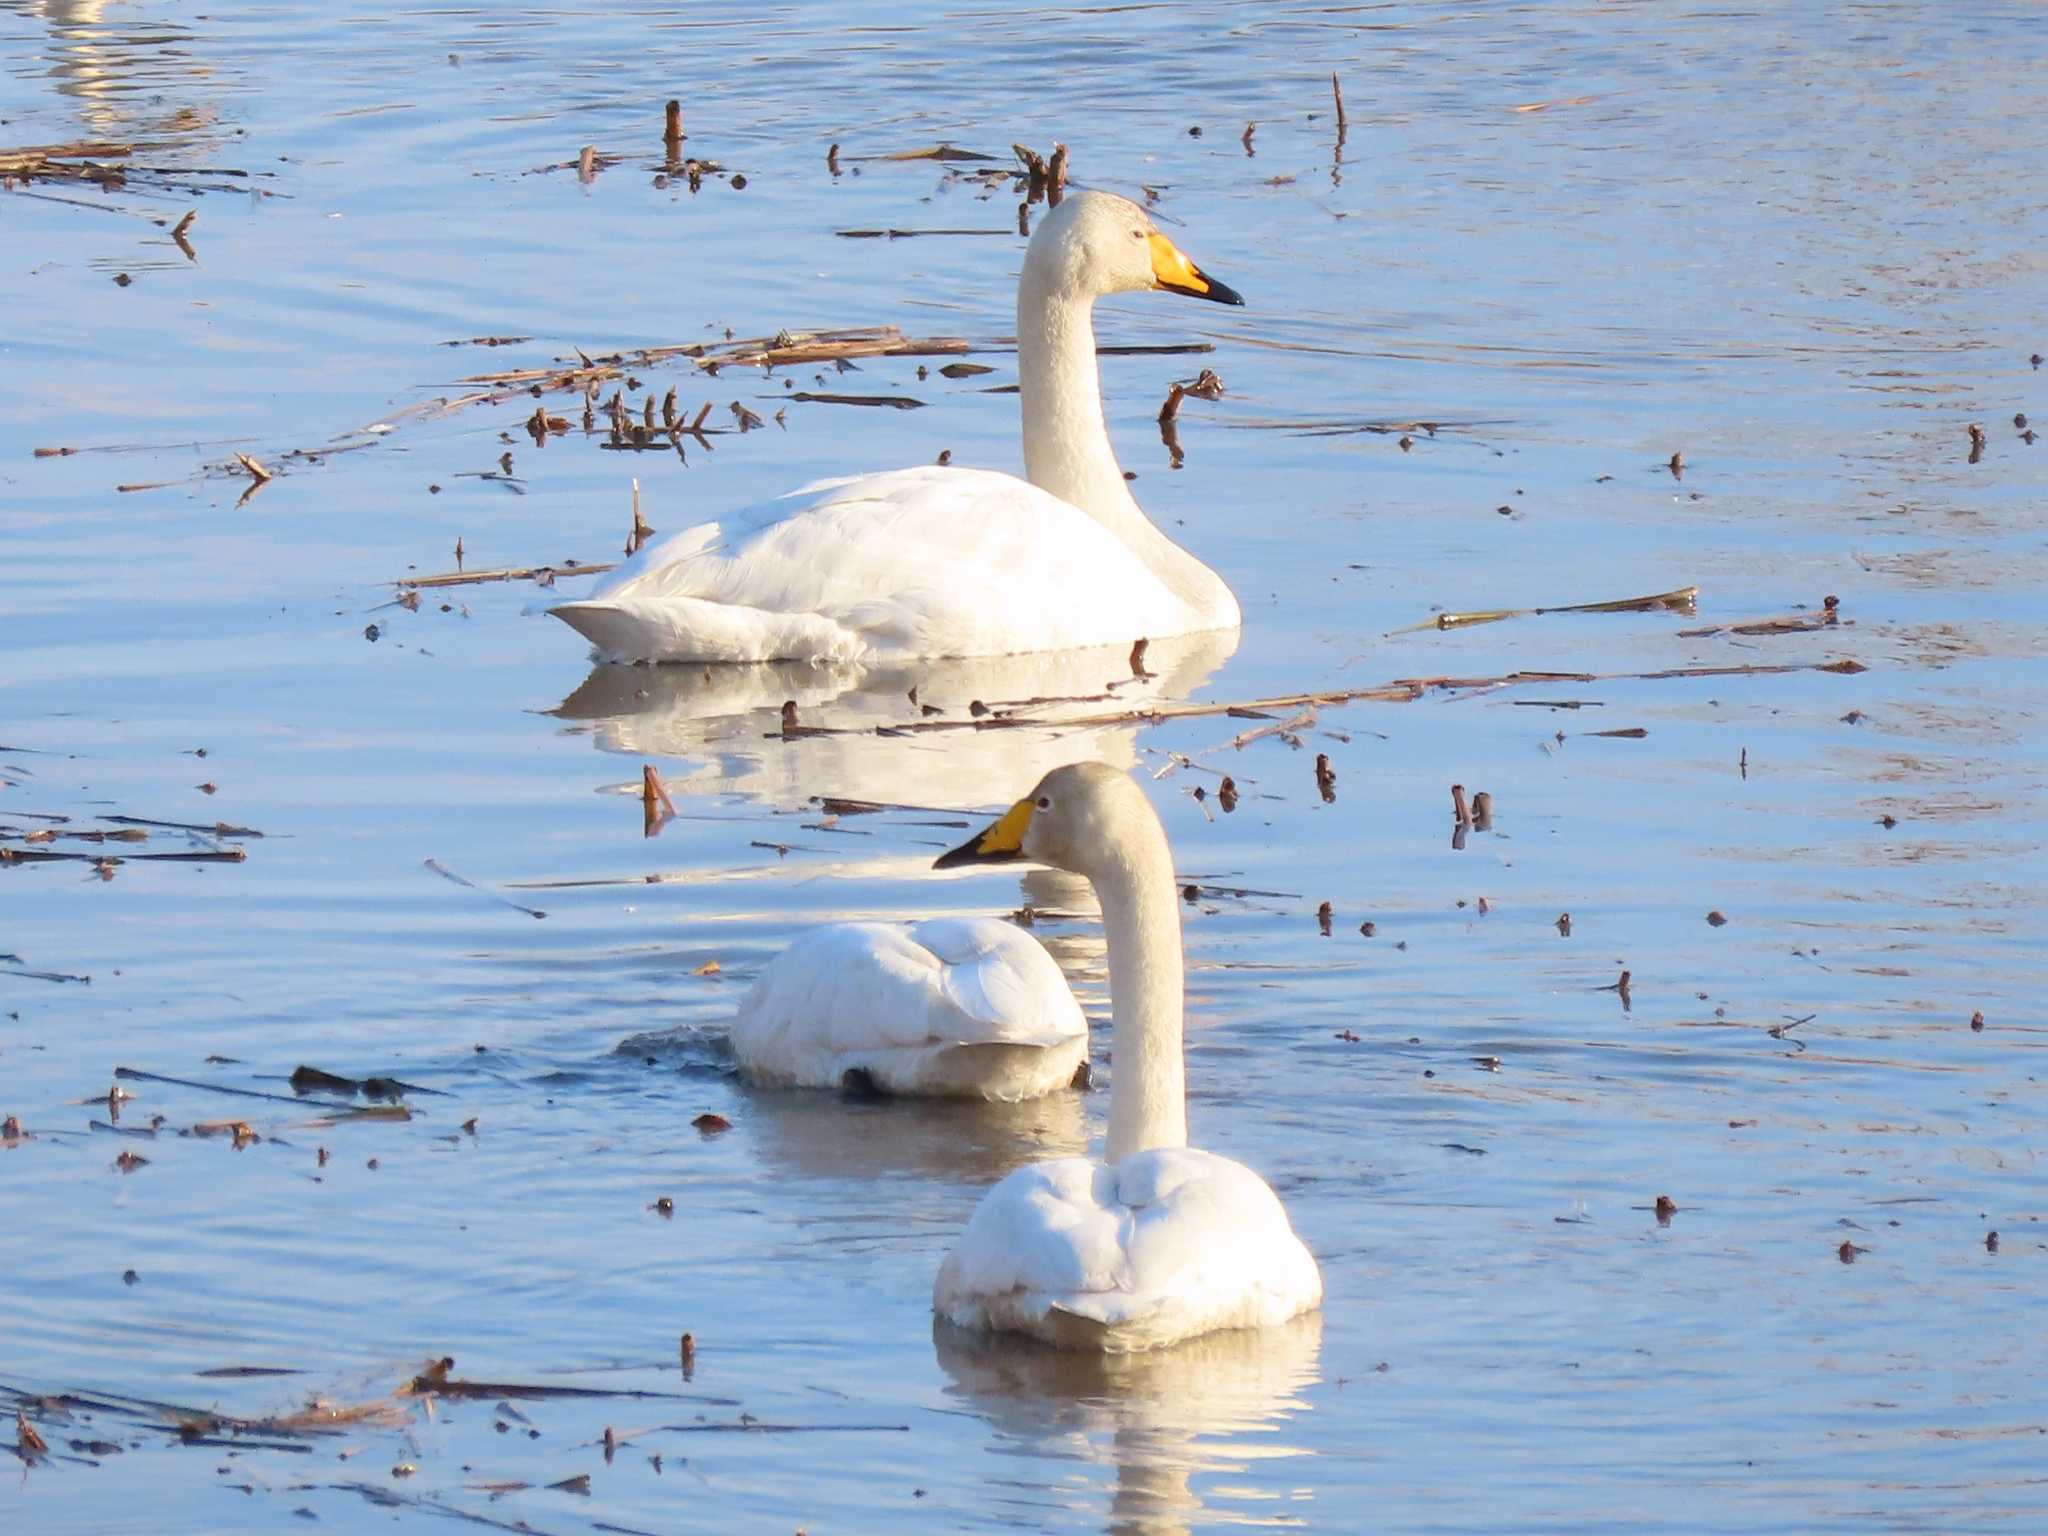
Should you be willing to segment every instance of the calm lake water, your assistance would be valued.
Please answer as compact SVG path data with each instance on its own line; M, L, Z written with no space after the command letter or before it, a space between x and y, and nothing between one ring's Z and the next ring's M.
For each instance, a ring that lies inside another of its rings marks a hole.
M124 857L0 865L0 1108L32 1135L1 1149L0 1409L25 1407L53 1453L0 1480L0 1522L32 1532L439 1528L448 1516L538 1531L2029 1531L2048 1528L2048 1193L2043 921L2048 454L2013 419L2048 416L2048 175L2039 135L2048 32L2032 4L903 6L863 24L830 5L397 10L0 1L0 146L132 143L125 187L34 180L0 193L0 846ZM929 859L1050 764L1092 753L1145 774L1187 880L1193 1134L1269 1177L1326 1274L1319 1319L1107 1367L932 1335L930 1277L981 1191L1007 1169L1100 1135L1103 1088L1005 1111L745 1092L718 1044L753 971L808 922L1025 908L1100 1023L1107 981L1084 890L1044 873L934 876ZM943 142L993 157L1061 140L1077 181L1145 196L1195 260L1248 296L1241 312L1141 295L1102 307L1105 342L1214 349L1105 358L1113 431L1140 501L1243 596L1241 638L1164 648L1129 695L1219 704L1410 678L1593 674L1246 719L784 739L779 723L903 725L915 707L1101 691L1122 656L853 676L598 669L529 581L396 592L412 574L617 558L634 479L661 529L821 476L936 459L1017 468L1012 312L1018 196L965 161L889 158ZM936 355L772 370L670 356L627 371L722 433L649 453L607 451L571 393L470 402L466 376L642 348L878 324L970 342L989 373L947 378ZM402 1078L411 1118L333 1118L344 1091L289 1103L298 1066ZM175 1429L176 1409L267 1419L317 1399L371 1413L332 1436ZM1535 615L1438 630L1434 614L1600 602L1692 586L1698 610ZM440 1356L462 1380L633 1395L390 1397ZM1177 469L1153 419L1170 383L1208 366L1227 392L1181 411ZM110 815L260 831L79 842ZM681 99L697 182L663 164L662 102ZM1452 783L1491 795L1492 824L1453 847ZM665 775L680 814L643 837L642 765ZM795 391L911 396L920 410L791 401ZM520 426L539 403L572 423L539 448ZM822 796L923 807L831 818ZM242 863L137 859L232 847ZM252 496L237 451L277 471Z

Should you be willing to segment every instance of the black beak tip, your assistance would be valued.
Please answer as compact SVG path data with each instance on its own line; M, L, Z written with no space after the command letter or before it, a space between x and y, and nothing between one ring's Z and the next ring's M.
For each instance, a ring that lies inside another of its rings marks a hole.
M1213 279L1208 279L1209 289L1204 296L1216 302L1242 307L1245 303L1242 295L1227 285Z
M1019 855L1009 852L983 852L978 845L986 833L979 832L965 843L941 855L934 863L933 868L942 870L974 865L1014 860Z

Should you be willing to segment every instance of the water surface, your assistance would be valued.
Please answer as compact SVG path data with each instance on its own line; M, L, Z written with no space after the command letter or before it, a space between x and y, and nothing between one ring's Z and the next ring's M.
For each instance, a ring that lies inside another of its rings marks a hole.
M2044 1521L2042 973L2044 455L2012 418L2044 419L2042 31L2027 5L907 7L865 26L826 6L408 11L0 3L0 146L118 140L176 177L0 194L1 829L108 829L107 814L261 831L46 846L121 855L244 847L245 862L0 867L0 1107L35 1135L0 1152L11 1251L0 1316L4 1391L125 1397L250 1417L379 1402L440 1356L468 1381L605 1387L670 1397L418 1400L300 1448L179 1444L160 1409L31 1410L57 1455L7 1480L0 1511L38 1532L423 1525L451 1510L536 1530L1577 1531L2030 1530ZM1100 1023L1107 977L1084 890L1047 873L930 874L961 822L1084 753L1144 774L1187 879L1193 1133L1269 1177L1325 1270L1326 1309L1289 1329L1106 1366L933 1336L929 1279L980 1192L1011 1166L1099 1139L1103 1091L994 1112L746 1093L717 1046L739 990L796 927L824 919L1026 909ZM936 459L1014 468L1015 198L948 162L881 158L942 142L995 156L1058 139L1082 182L1140 196L1245 310L1134 296L1102 307L1106 342L1215 350L1106 358L1113 431L1141 502L1245 599L1241 637L1155 650L1139 685L1120 656L937 666L903 677L598 670L528 582L433 589L396 608L394 579L454 568L615 558L634 479L662 529L819 476ZM992 374L946 379L940 357L712 375L677 357L634 376L729 429L736 400L768 424L674 456L522 434L531 396L429 412L469 375L642 347L880 324L969 341ZM782 701L815 724L904 724L914 709L1097 690L1213 702L1525 670L1595 676L1321 708L1310 722L1205 716L1066 729L784 738ZM411 1119L326 1122L285 1081L297 1065L404 1079ZM1437 631L1433 613L1593 602L1694 585L1699 611L1556 615ZM1177 470L1153 420L1168 385L1206 365L1228 392L1183 408ZM661 102L681 99L700 185L664 166ZM1492 796L1493 826L1452 847L1451 783ZM637 789L654 763L681 815L646 839ZM793 390L914 395L904 411L788 402ZM1746 635L1715 627L1821 609L1835 626ZM920 807L831 818L825 796ZM280 471L248 498L236 450ZM869 241L841 229L988 230ZM239 1119L261 1140L186 1133Z

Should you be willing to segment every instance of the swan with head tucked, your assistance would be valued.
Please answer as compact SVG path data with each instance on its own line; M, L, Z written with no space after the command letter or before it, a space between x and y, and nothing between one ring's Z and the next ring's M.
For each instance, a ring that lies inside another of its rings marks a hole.
M1098 296L1157 289L1237 305L1240 295L1200 271L1134 203L1112 194L1079 190L1048 214L1029 243L1018 287L1017 329L1025 479L982 469L932 466L829 480L648 543L586 596L549 609L616 661L775 661L887 662L911 658L987 656L1115 644L1238 627L1239 604L1222 579L1158 530L1133 500L1109 442L1102 411L1091 310Z
M1008 922L987 918L938 918L910 924L851 922L827 925L801 935L765 967L736 1014L730 1038L742 1075L760 1086L838 1089L851 1084L889 1094L979 1098L1010 1103L1068 1088L1087 1053L1087 1022L1056 962L1036 940Z
M1165 833L1144 795L1126 774L1085 762L1056 769L990 827L938 861L939 867L1023 858L1086 875L1101 903L1107 940L1114 1025L1109 1125L1105 1160L1064 1159L1023 1167L996 1184L981 1201L934 1282L934 1312L960 1328L1026 1333L1059 1347L1118 1352L1160 1347L1220 1329L1275 1326L1321 1304L1321 1274L1271 1188L1249 1167L1188 1146L1183 1063L1183 962L1175 880Z

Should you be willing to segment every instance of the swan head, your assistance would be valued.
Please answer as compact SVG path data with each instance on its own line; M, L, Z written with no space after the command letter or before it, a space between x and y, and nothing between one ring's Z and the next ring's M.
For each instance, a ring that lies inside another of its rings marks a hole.
M1025 277L1050 293L1089 299L1124 292L1161 290L1233 305L1245 302L1235 290L1203 273L1170 239L1158 230L1143 208L1130 200L1104 191L1072 191L1041 221L1026 250Z
M1127 856L1131 839L1147 828L1163 840L1158 820L1142 790L1128 775L1097 761L1066 765L1045 775L1033 790L990 825L936 861L935 868L1025 860L1063 869L1093 879Z

